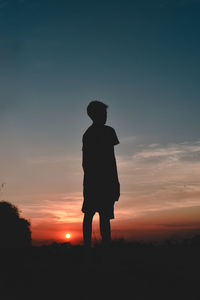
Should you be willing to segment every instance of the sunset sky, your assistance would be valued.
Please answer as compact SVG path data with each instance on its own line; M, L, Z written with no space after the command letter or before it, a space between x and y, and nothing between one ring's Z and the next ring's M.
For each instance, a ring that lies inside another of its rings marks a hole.
M24 0L0 0L0 173L0 183L6 183L0 193L0 199L11 202L19 207L22 216L30 220L33 240L48 240L65 241L65 234L69 232L73 243L80 241L82 237L82 187L83 173L81 164L82 146L82 135L90 124L86 111L87 104L94 99L109 104L107 124L115 128L120 143L115 149L121 188L121 198L115 206L115 218L112 222L113 237L145 239L200 232L200 83L200 0L164 0L108 1ZM95 216L94 237L98 237L98 216Z

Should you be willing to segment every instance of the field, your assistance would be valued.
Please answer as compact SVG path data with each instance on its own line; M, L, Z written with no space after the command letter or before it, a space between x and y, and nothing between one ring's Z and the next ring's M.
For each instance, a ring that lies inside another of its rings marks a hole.
M135 243L129 243L122 241L114 241L109 249L102 248L101 245L97 245L87 251L83 246L72 246L69 244L53 244L49 246L33 247L26 249L1 249L1 295L0 299L4 300L11 299L127 299L133 299L137 300L148 299L159 299L163 300L172 299L192 299L190 300L200 299L200 249L199 238L191 242L177 243L166 243L162 245L158 245Z

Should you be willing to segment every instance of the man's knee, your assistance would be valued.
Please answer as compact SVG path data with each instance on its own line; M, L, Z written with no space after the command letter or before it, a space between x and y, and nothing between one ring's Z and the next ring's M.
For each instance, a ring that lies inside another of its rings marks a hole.
M110 218L109 218L104 214L100 214L100 222L106 224L110 223Z
M88 222L92 221L94 214L95 213L85 213L84 216L84 221L88 221Z

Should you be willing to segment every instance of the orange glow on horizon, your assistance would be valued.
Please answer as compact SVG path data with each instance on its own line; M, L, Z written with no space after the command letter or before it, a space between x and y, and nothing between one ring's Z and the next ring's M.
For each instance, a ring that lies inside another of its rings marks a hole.
M200 231L199 219L200 211L200 206L195 206L197 207L176 208L172 210L154 211L149 211L148 213L139 215L128 219L123 218L123 214L121 215L116 212L116 216L115 220L111 221L111 231L112 239L122 238L126 240L158 240L176 236L180 236L181 237L187 235L195 234ZM55 222L52 220L47 220L49 221L36 223L32 222L32 236L33 244L50 244L54 242L62 243L69 242L73 244L83 244L82 222L71 223L63 222ZM99 225L99 216L96 214L94 218L93 229L92 236L93 234L93 239L101 240Z

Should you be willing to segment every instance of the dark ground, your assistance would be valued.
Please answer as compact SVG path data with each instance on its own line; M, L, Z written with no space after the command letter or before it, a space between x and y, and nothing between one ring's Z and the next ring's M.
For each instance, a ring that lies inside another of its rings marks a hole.
M150 244L126 243L122 241L113 243L110 249L104 249L99 245L86 252L82 246L71 246L68 244L55 244L50 246L34 247L27 249L0 249L1 256L0 260L1 264L0 275L1 283L0 296L0 300L15 299L115 299L133 299L137 300L148 299L158 299L162 300L169 299L176 300L183 299L200 300L200 242L173 244L168 243L158 246L154 246Z

